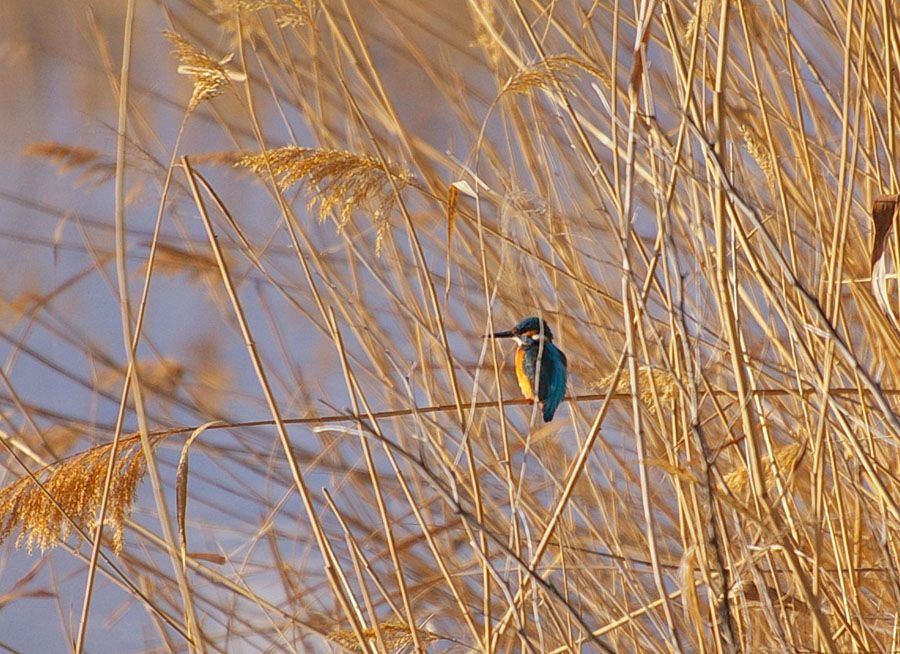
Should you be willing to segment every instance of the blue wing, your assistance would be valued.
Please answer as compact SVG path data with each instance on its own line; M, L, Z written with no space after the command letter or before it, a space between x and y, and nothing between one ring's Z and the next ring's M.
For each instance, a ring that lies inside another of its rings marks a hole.
M546 423L552 420L556 410L565 396L567 376L567 360L565 354L553 344L549 342L545 344L541 365L541 382L539 386L539 398L543 403L543 418Z

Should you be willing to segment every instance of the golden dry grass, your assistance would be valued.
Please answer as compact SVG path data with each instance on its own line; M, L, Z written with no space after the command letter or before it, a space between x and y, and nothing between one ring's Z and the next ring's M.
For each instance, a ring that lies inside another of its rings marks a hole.
M42 551L53 547L65 540L77 529L91 530L95 528L97 511L103 494L102 477L109 460L111 447L104 445L86 451L44 471L37 471L35 479L26 476L0 490L0 538L4 539L18 530L16 543L25 547L30 553L36 545ZM104 520L113 529L111 547L116 554L122 550L125 521L131 512L137 489L144 473L144 462L139 444L131 440L116 453L113 481L109 491L111 509Z
M388 652L395 652L408 647L413 644L412 636L407 625L403 623L386 623L378 625L377 631L374 627L360 633L367 647L377 645L380 630L381 643ZM330 640L338 644L345 649L352 652L366 652L355 633L347 630L332 631L328 636ZM438 640L437 636L426 632L419 634L420 642L426 644Z
M708 652L891 652L900 640L898 541L900 530L900 339L891 315L900 313L900 291L890 267L900 260L900 236L883 209L874 259L869 214L874 197L898 193L898 10L888 3L555 3L470 1L465 4L191 0L157 13L171 43L138 21L136 47L161 54L154 88L135 85L128 103L116 96L118 62L100 46L96 68L128 118L128 150L113 158L99 147L34 140L30 153L103 186L140 156L160 192L128 208L127 238L114 243L113 221L26 196L8 201L58 220L31 235L59 257L77 256L78 270L40 275L25 289L4 284L2 325L11 360L0 379L7 486L0 493L0 534L30 549L58 547L46 559L94 567L103 584L85 587L81 577L53 582L63 601L85 606L77 620L97 650L106 594L147 610L110 627L146 633L147 651ZM570 363L569 399L549 426L531 421L533 410L519 401L509 346L481 336L538 313L549 321ZM129 263L136 371L122 400L128 362L117 331L123 305L68 301L71 287L116 288L108 269L115 254ZM75 526L94 535L104 496L116 567L89 563ZM43 367L39 394L18 359ZM178 137L161 118L180 106ZM106 483L113 435L123 436ZM191 92L177 84L177 72L191 76ZM155 450L141 449L135 423Z
M65 144L53 142L41 142L32 144L25 149L25 154L34 157L44 158L54 163L62 174L74 171L79 172L79 182L101 184L112 179L115 169L115 162L110 160L104 153L92 148L81 146L70 146Z
M382 163L370 156L343 151L286 146L243 157L235 164L247 168L264 177L273 176L282 192L303 180L309 185L309 210L318 205L319 220L323 221L333 213L337 215L337 227L340 232L346 227L354 210L366 208L376 226L376 251L380 251L382 241L389 226L388 217L396 204L396 194L413 181L412 177L395 166Z
M579 69L586 71L603 82L605 87L609 85L609 79L605 73L582 59L567 55L555 55L546 58L534 64L523 67L510 77L504 85L501 94L506 93L522 94L538 90L553 90L559 86L565 87L571 85Z
M190 77L193 81L193 91L188 106L189 111L194 109L202 102L213 98L223 93L229 82L234 81L240 82L245 80L245 74L227 68L227 64L231 61L232 55L228 55L218 60L212 58L204 51L196 46L179 34L174 32L166 32L165 36L172 44L174 48L173 53L179 61L178 73Z

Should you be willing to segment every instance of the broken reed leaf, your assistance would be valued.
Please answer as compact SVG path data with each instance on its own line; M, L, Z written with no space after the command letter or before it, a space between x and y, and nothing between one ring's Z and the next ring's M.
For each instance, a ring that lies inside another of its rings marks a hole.
M183 447L176 470L176 518L178 530L179 545L182 569L186 570L187 548L187 536L186 523L187 501L187 488L189 473L189 448L191 441L190 439Z
M609 87L609 77L596 67L582 59L569 55L552 55L540 61L522 68L509 78L501 91L501 96L507 93L522 94L537 89L551 90L557 85L567 86L573 82L576 74L576 69L580 69L592 75L601 81L605 86Z
M900 195L887 195L874 198L871 215L874 224L875 232L874 240L870 260L870 264L873 268L877 261L883 257L886 241L892 227L896 208L900 199Z
M477 194L470 184L464 180L460 180L452 183L451 186L453 188L458 192L473 199L477 199Z
M450 290L452 282L452 270L451 265L452 261L452 242L455 231L456 219L459 195L462 194L472 198L477 198L476 194L467 181L463 180L459 180L450 184L448 189L447 210L447 230L446 255L445 294L445 298L449 298Z
M629 78L628 93L632 103L636 104L640 86L644 71L644 49L638 46L633 52L634 60Z
M43 485L43 489L28 475L0 490L0 542L6 539L18 526L21 530L16 540L17 547L25 546L30 554L37 545L43 552L68 539L73 530L70 518L85 530L92 531L96 526L96 518L103 496L103 490L112 442L86 451L36 473L36 477ZM137 489L144 473L144 457L139 438L122 439L116 453L104 524L112 529L112 548L116 554L120 553L123 543L125 521L132 509ZM57 502L67 515L61 513L48 494Z
M188 106L189 111L195 109L202 101L210 99L221 94L230 81L242 82L246 80L246 74L225 67L233 59L231 54L227 55L221 59L215 60L204 51L191 43L181 35L173 32L164 32L165 37L174 45L173 53L178 59L180 63L177 69L178 73L191 77L194 85L191 99Z
M389 226L387 218L396 201L394 186L398 192L413 181L412 175L392 164L383 165L381 161L373 157L340 150L285 146L241 158L237 165L247 168L264 177L268 176L270 169L280 190L284 190L301 181L306 181L310 210L317 204L319 220L323 221L333 209L339 208L337 222L339 233L346 226L354 209L365 209L371 213L376 229L376 251L380 252L381 244Z
M871 287L877 302L882 310L896 327L898 323L887 296L887 264L885 254L887 240L893 226L900 195L884 195L876 198L873 203L871 214L874 226L874 237L870 260Z
M451 247L454 231L458 198L460 191L456 185L451 185L448 192L447 209L447 246L448 258Z
M453 241L453 233L456 226L456 208L459 203L459 194L461 193L471 198L477 198L477 197L468 182L464 180L451 183L447 193L447 255L449 258L450 245Z
M399 622L386 622L378 625L384 645L388 652L395 652L414 643L414 641L407 624ZM361 647L356 634L353 630L336 630L328 633L328 638L342 647L353 652L366 652ZM439 640L439 636L426 630L418 629L417 631L419 642L424 645ZM366 641L373 644L377 642L377 634L374 628L363 630L362 634Z
M477 195L466 180L461 180L451 183L448 192L447 215L447 251L449 253L453 235L455 230L456 217L459 195L461 194L477 200Z
M183 446L176 470L176 512L182 568L186 570L187 550L186 518L188 494L187 490L189 474L189 453L191 445L199 436L211 426L219 424L219 421L209 421L194 430Z
M641 31L637 39L632 53L633 57L633 62L629 80L628 91L632 106L636 106L641 84L644 77L645 67L646 48L651 34L650 25L651 21L644 21L641 27Z
M112 179L115 173L115 163L98 150L82 146L73 146L55 142L40 142L31 144L25 148L24 153L28 156L46 159L56 165L62 175L76 170L82 172L77 183L82 184L100 185Z
M187 557L196 561L202 561L218 565L224 565L228 560L225 556L217 553L201 552L187 552Z

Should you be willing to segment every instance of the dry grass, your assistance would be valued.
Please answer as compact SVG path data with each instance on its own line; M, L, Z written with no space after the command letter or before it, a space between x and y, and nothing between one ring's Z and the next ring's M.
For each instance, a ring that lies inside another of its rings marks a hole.
M53 142L32 143L25 150L25 155L47 159L55 164L61 173L80 172L78 183L99 185L112 179L115 169L115 162L103 153L95 149L81 146L70 146L65 144Z
M303 180L311 187L309 193L309 210L318 205L319 221L325 220L333 210L337 212L337 227L340 232L346 227L354 210L366 207L376 227L376 251L380 251L382 241L389 227L388 217L396 202L396 194L412 181L411 176L395 166L382 164L373 157L342 151L287 146L240 158L237 165L245 167L265 177L271 175L276 179L279 189L283 191Z
M385 649L389 652L395 652L408 647L413 644L413 638L406 624L386 622L377 626L377 630L374 628L365 630L362 635L367 645L374 647L378 641L378 631L380 631L380 637ZM366 652L359 640L354 632L345 630L337 630L329 633L329 639L350 652ZM424 644L435 641L440 639L436 635L428 633L419 633L420 642Z
M790 482L792 486L794 482L792 478L795 474L805 452L805 445L796 443L778 448L773 456L766 456L762 458L763 478L763 484L767 490L774 493L778 492L778 483L783 484ZM724 475L723 482L729 491L740 497L747 498L750 491L750 474L746 468L739 468Z
M26 476L0 490L0 538L4 539L19 529L16 545L23 545L30 553L36 545L43 551L56 546L79 528L86 531L96 528L96 516L103 492L102 480L110 454L110 445L105 445L88 450L36 475L36 479ZM132 509L138 486L144 474L144 462L139 443L133 440L121 446L115 458L113 483L109 490L110 508L104 521L113 529L111 543L112 550L118 554L122 550L125 522Z
M638 371L638 380L637 385L641 390L640 400L645 407L654 407L654 394L661 404L667 404L678 397L679 392L677 381L672 374L664 370L654 369L647 366L639 366ZM630 393L631 389L630 379L626 374L619 377L614 386L615 374L609 374L595 385L598 390L607 390L614 393L625 394Z
M522 68L509 78L503 87L501 94L508 93L523 94L538 90L553 90L558 87L571 87L579 68L586 71L603 82L604 86L609 86L609 78L605 73L583 60L569 55L553 55L533 64Z
M202 102L213 98L223 93L231 81L241 82L247 79L245 75L230 69L225 66L233 59L230 54L220 59L216 60L182 36L174 32L166 32L165 36L174 46L173 54L179 59L178 73L190 77L193 81L193 91L188 107L189 112Z
M109 206L87 206L52 171L0 196L28 218L0 230L11 274L1 278L0 441L6 475L0 497L0 534L25 548L48 549L41 561L10 549L10 566L35 565L0 613L4 647L7 620L33 619L71 648L70 617L36 601L49 586L65 607L82 603L86 650L103 651L140 631L146 651L591 652L892 652L900 641L900 355L897 221L900 39L891 3L617 3L533 2L404 3L187 0L179 5L144 6L133 46L144 77L132 79L127 120L116 158L89 137L117 121L99 102L86 111L95 129L63 136L30 133L32 154L91 182L97 203L115 172L140 170L144 193L128 205L125 238L116 241ZM570 362L569 399L544 426L518 397L510 344L481 337L537 313L547 319ZM87 18L78 61L95 60L93 96L118 99L118 36L100 28L122 20ZM74 534L95 531L104 496L114 560L93 564L98 584L83 583L88 547ZM116 256L131 272L129 318L109 266ZM119 335L122 314L136 332L133 377ZM104 491L113 436L124 433ZM155 448L141 449L137 428Z

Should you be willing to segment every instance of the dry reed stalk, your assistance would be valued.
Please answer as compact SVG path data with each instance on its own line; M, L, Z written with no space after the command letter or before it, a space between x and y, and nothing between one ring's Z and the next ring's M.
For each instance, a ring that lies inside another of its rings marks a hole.
M347 618L354 626L358 639L363 642L361 635L362 628L359 624L356 614L350 607L350 599L345 593L338 579L339 566L336 565L333 552L318 519L309 489L293 451L280 410L274 396L263 364L253 340L242 304L238 296L222 250L216 239L212 224L207 213L188 160L185 156L182 161L195 202L205 229L238 323L247 346L249 357L252 363L268 407L272 415L286 459L290 467L292 480L299 494L311 525L321 554L326 562L325 569L333 591L337 595Z
M379 476L370 447L362 428L359 431L360 444L375 496L379 515L393 565L402 600L407 623L406 628L411 637L411 641L419 650L421 646L408 591L404 571L399 558L394 532L384 499ZM335 345L340 357L353 412L356 416L360 414L357 388L352 377L339 327L333 313L329 316ZM378 626L378 640L383 643L384 635Z
M205 648L193 607L193 600L184 571L177 564L175 556L175 544L162 485L151 442L148 436L147 416L136 366L136 350L141 337L141 324L132 332L131 302L126 263L127 252L125 172L132 43L134 35L135 1L129 0L126 7L121 66L118 84L114 86L117 102L117 124L114 211L116 277L122 333L128 366L112 442L105 469L103 488L97 510L91 555L83 597L81 614L74 650L78 654L84 650L104 525L111 500L110 493L112 486L125 411L130 390L133 394L140 436L142 454L152 481L154 497L170 559L173 565L181 599L184 619L193 650L203 653ZM146 293L141 299L146 303Z

